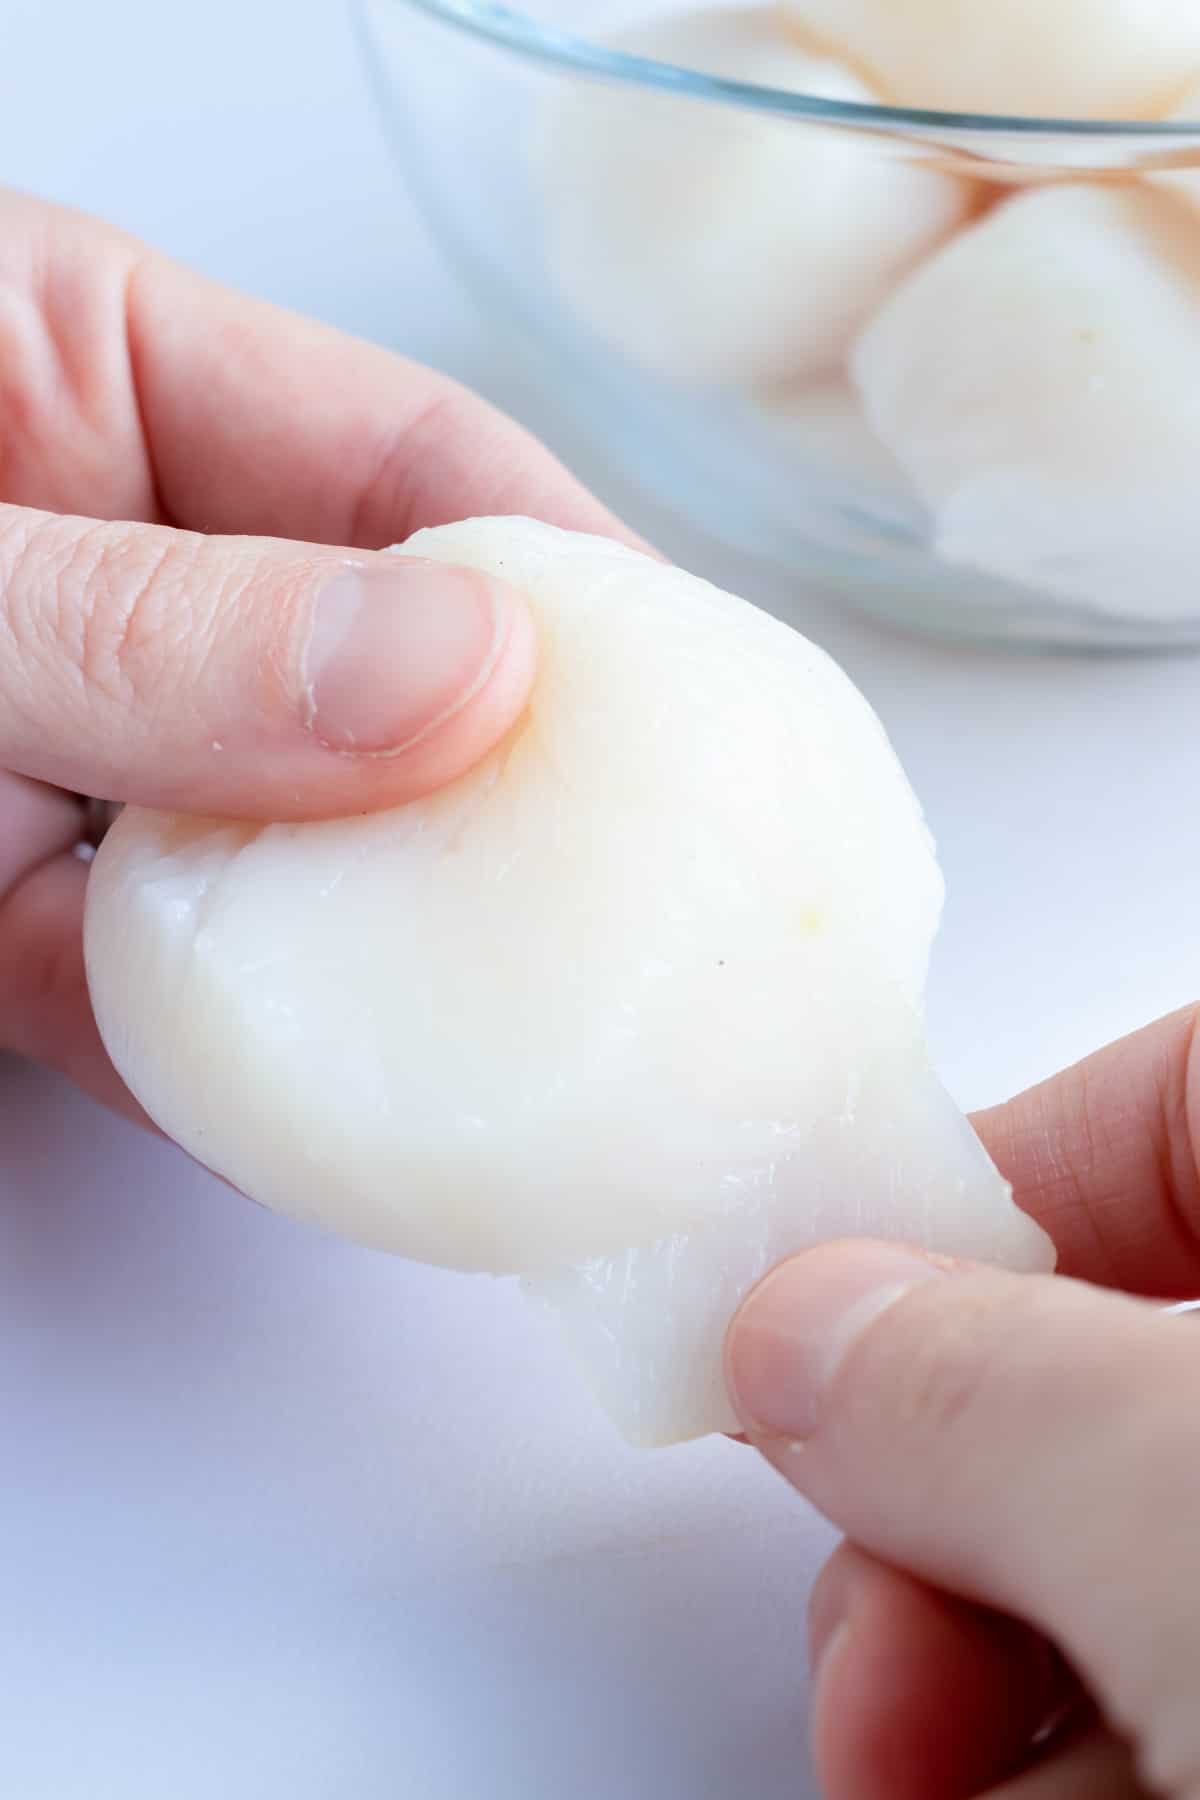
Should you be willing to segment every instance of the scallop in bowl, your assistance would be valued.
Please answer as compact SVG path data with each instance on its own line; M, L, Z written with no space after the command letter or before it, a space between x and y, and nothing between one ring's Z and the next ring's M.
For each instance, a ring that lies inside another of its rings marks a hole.
M1200 644L1200 513L1191 496L1200 450L1200 50L1200 12L1182 0L1070 0L1052 9L1027 0L981 11L962 0L781 0L772 5L636 5L620 14L591 0L542 0L531 14L470 0L358 0L376 92L408 178L452 264L570 422L651 495L716 534L888 621L936 634L1008 645L1140 649Z

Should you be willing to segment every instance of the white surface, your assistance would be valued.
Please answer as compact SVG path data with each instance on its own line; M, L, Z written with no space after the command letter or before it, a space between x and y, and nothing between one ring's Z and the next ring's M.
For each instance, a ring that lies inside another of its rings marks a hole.
M505 1289L356 1252L260 1213L39 1075L0 1065L0 1429L3 1433L0 1793L31 1800L429 1800L813 1800L802 1747L802 1596L828 1536L748 1454L722 1441L649 1457L625 1451L540 1349L537 1329ZM940 837L951 897L931 988L935 1049L965 1103L989 1100L1200 991L1200 851L1191 798L1200 780L1196 661L1011 660L890 639L656 519L608 482L634 521L683 561L799 620L842 659L882 712ZM6 0L0 66L0 172L7 181L106 213L217 274L449 365L541 422L431 258L387 163L338 4L219 0L190 11L144 0Z

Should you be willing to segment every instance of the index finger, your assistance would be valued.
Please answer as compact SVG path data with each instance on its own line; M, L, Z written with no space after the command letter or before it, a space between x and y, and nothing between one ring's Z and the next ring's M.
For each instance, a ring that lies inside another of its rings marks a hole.
M1200 1294L1200 1054L1197 1049L1200 1008L1191 1005L1123 1039L1000 1106L975 1115L972 1122L1002 1172L1013 1185L1017 1203L1043 1226L1058 1247L1060 1273L1136 1293L1166 1298Z
M243 297L158 256L141 263L129 282L128 349L158 495L172 521L206 532L284 536L368 548L383 548L422 528L475 516L521 513L566 528L637 541L538 441L474 394L435 371L264 302Z
M98 220L23 195L0 192L0 460L0 498L50 512L178 525L213 534L283 537L370 549L400 541L416 529L470 516L523 512L559 526L631 539L631 534L528 433L458 384L411 361L208 280Z

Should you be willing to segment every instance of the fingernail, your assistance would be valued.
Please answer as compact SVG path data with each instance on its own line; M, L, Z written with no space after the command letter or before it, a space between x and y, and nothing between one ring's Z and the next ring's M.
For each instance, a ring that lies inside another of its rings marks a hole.
M865 1244L831 1246L809 1252L781 1266L748 1296L731 1327L727 1346L727 1370L732 1403L752 1436L803 1441L817 1429L824 1394L855 1341L882 1314L912 1288L954 1266L950 1261L891 1246Z
M318 595L303 668L309 727L329 748L364 753L395 753L409 748L464 707L486 683L503 653L518 602L514 591L480 572L417 559L399 558L340 567Z

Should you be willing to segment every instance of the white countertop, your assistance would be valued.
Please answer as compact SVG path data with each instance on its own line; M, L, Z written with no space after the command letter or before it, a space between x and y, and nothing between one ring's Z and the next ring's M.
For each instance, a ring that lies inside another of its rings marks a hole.
M265 1215L40 1074L0 1063L0 1430L3 1438L0 1792L17 1800L671 1800L812 1800L803 1746L803 1599L828 1534L748 1453L722 1441L649 1457L622 1448L505 1286L422 1270L348 1248ZM883 714L939 834L951 895L930 996L935 1050L965 1105L991 1100L1200 991L1199 662L1014 658L933 648L887 636L689 536L584 463L584 471L678 559L800 622L840 657ZM429 249L387 157L338 0L211 0L192 10L137 0L5 0L0 61L0 180L102 212L212 273L449 367L547 428Z

